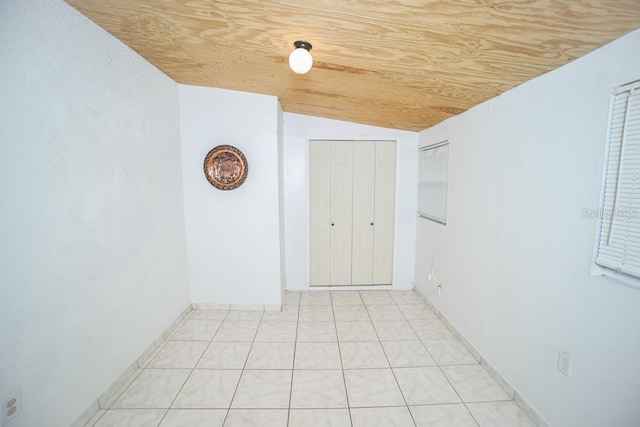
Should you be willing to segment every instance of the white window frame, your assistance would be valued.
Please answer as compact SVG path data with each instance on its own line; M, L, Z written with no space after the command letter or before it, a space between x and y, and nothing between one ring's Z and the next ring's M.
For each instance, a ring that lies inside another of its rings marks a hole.
M604 265L607 262L599 261L601 244L609 237L602 235L605 224L611 229L616 226L615 222L617 207L619 180L623 166L619 166L615 183L610 182L607 187L607 178L610 166L610 152L612 147L614 111L619 95L629 93L628 100L633 96L636 103L636 97L640 96L640 80L628 84L622 85L613 89L610 103L605 154L605 160L603 168L602 189L597 218L598 218L593 255L593 261L591 271L592 275L604 276L628 286L640 289L640 274L626 271ZM625 143L627 129L628 117L626 117L622 131L621 142L614 145L622 147ZM630 105L629 101L625 108L625 115ZM611 196L614 201L613 206L604 206L611 205ZM624 165L624 158L621 154L620 158ZM637 249L634 253L639 253L640 249ZM640 216L636 219L640 222ZM606 199L609 194L609 200Z
M419 148L419 159L420 163L419 172L418 217L430 220L446 226L447 214L448 180L449 141L446 140L441 142L429 145ZM423 154L429 151L440 149L442 148L446 149L445 154L444 163L442 166L441 164L442 172L441 176L444 189L444 196L442 202L443 205L432 209L424 204L427 203L424 199L424 169L425 167ZM437 210L442 210L442 215L438 214Z

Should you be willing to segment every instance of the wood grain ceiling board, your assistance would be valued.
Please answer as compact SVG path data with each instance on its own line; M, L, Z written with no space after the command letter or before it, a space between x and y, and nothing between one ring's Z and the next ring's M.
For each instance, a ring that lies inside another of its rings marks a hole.
M285 111L405 130L420 131L571 61L640 27L640 0L317 0L307 3L289 0L66 0L75 8L126 44L179 83L224 88L278 96ZM297 75L288 68L288 56L295 40L305 40L313 44L314 67L307 75Z

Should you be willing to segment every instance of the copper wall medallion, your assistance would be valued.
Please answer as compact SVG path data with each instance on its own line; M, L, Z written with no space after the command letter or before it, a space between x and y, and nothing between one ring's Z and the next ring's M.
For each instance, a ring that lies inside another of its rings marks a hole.
M209 151L204 160L204 172L207 179L211 185L221 190L231 190L235 189L244 183L248 173L248 163L243 153L235 147L228 145L220 145Z

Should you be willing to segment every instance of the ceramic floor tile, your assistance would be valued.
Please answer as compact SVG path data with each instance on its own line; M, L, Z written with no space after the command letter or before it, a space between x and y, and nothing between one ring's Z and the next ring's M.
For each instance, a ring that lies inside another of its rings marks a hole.
M299 305L300 301L301 293L300 291L286 291L284 296L283 303L285 305L292 305L296 306Z
M231 320L227 319L222 324L213 338L213 341L253 341L258 328L259 322L258 320Z
M404 406L405 402L394 377L393 372L389 369L364 369L360 370L344 370L348 399L350 407L396 406Z
M351 421L349 411L348 409L291 409L289 419L289 427L308 427L312 426L331 427L351 427Z
M464 404L449 404L446 405L409 406L412 414L417 427L478 427L478 425L466 408Z
M201 357L208 345L208 342L194 341L167 341L158 353L147 366L149 368L193 368Z
M399 304L398 307L404 316L407 320L422 319L432 319L437 318L437 315L428 307L424 304L412 304L408 305L404 304Z
M300 303L301 306L306 305L331 305L331 299L329 291L311 291L309 292L304 292L301 294Z
M341 369L342 367L338 343L310 343L300 342L296 344L295 353L295 369Z
M423 367L419 368L394 368L394 372L404 396L408 405L444 404L449 403L460 403L458 396L438 367Z
M298 319L298 311L299 307L296 305L283 305L281 311L265 311L262 318L263 321L275 320L280 321L291 321L296 322Z
M331 291L331 298L333 306L355 306L364 304L359 292L357 291Z
M199 309L195 309L190 312L187 319L194 320L223 320L227 315L230 312L226 310L213 310Z
M253 321L257 321L261 320L264 312L263 310L230 310L225 320L238 320Z
M233 408L253 409L266 408L288 408L290 395L292 371L288 370L244 370L232 404Z
M366 308L372 320L405 320L404 316L396 305L388 304L376 304L372 305L367 305Z
M188 369L145 369L131 384L114 404L113 408L168 408L182 386L185 382L190 372Z
M333 309L331 305L312 305L304 306L304 305L300 307L299 314L299 321L334 321Z
M411 290L404 290L402 291L390 291L389 293L394 302L399 305L401 304L424 305L426 305L422 299L415 291Z
M252 347L246 365L246 369L293 369L294 351L295 343L263 343L255 342Z
M464 402L496 401L503 400L510 400L511 398L504 390L487 372L481 365L461 365L459 366L446 366L441 368L443 372L449 380Z
M275 321L267 321L263 320L260 324L255 339L256 342L295 342L296 338L297 322Z
M288 410L284 409L231 409L227 417L224 427L287 427Z
M344 369L384 368L389 368L389 364L381 345L379 342L340 342L340 350Z
M222 427L224 421L227 414L227 410L213 409L170 409L165 416L159 427Z
M145 366L111 399L112 409L99 411L86 425L109 426L217 426L268 427L333 426L340 427L379 426L490 427L533 427L533 423L436 315L413 291L286 291L282 311L253 311L244 306L228 311L224 307L211 305L190 312L165 343L156 349L145 362Z
M395 303L387 291L360 291L362 299L366 305L373 304L395 304Z
M407 321L393 321L377 320L372 322L379 337L380 341L389 341L412 340L417 340L418 338Z
M437 363L442 366L445 365L462 365L475 364L479 362L474 357L464 346L458 339L445 339L441 340L427 340L423 342Z
M293 374L293 381L291 397L291 408L348 408L347 404L344 380L342 370L295 370Z
M405 427L414 427L415 425L410 412L406 406L402 406L400 407L359 408L351 409L351 415L353 423L353 427L375 427L382 426Z
M378 341L378 337L371 321L367 320L363 321L336 322L336 326L338 334L338 341Z
M197 365L196 368L201 369L243 369L251 347L251 342L214 342L210 343Z
M166 411L165 409L111 409L106 412L94 426L98 427L156 427Z
M184 322L175 332L170 338L172 340L185 340L206 341L210 341L219 327L222 321L220 320L185 320Z
M512 401L496 402L472 403L467 404L468 408L481 427L535 427L535 425L522 409L518 407L516 403Z
M224 409L229 407L232 399L242 371L238 370L194 370L175 400L172 407L184 409L189 408L215 408Z
M411 326L420 339L424 341L430 340L456 338L455 334L439 319L419 319L417 320L409 320Z
M411 341L389 341L381 342L391 367L415 367L436 366L435 362L421 341L415 340Z
M300 321L298 324L297 341L302 342L336 342L337 340L335 322L306 322Z
M336 321L369 321L370 319L369 314L366 309L364 305L333 305L334 316Z

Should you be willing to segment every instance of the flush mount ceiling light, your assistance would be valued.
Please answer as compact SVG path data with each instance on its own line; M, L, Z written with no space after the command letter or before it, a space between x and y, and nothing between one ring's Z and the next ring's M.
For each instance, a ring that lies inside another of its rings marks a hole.
M304 74L308 72L311 68L313 63L313 59L310 52L312 45L305 41L295 41L294 45L296 49L292 51L289 57L289 63L290 67L295 73L300 74Z

